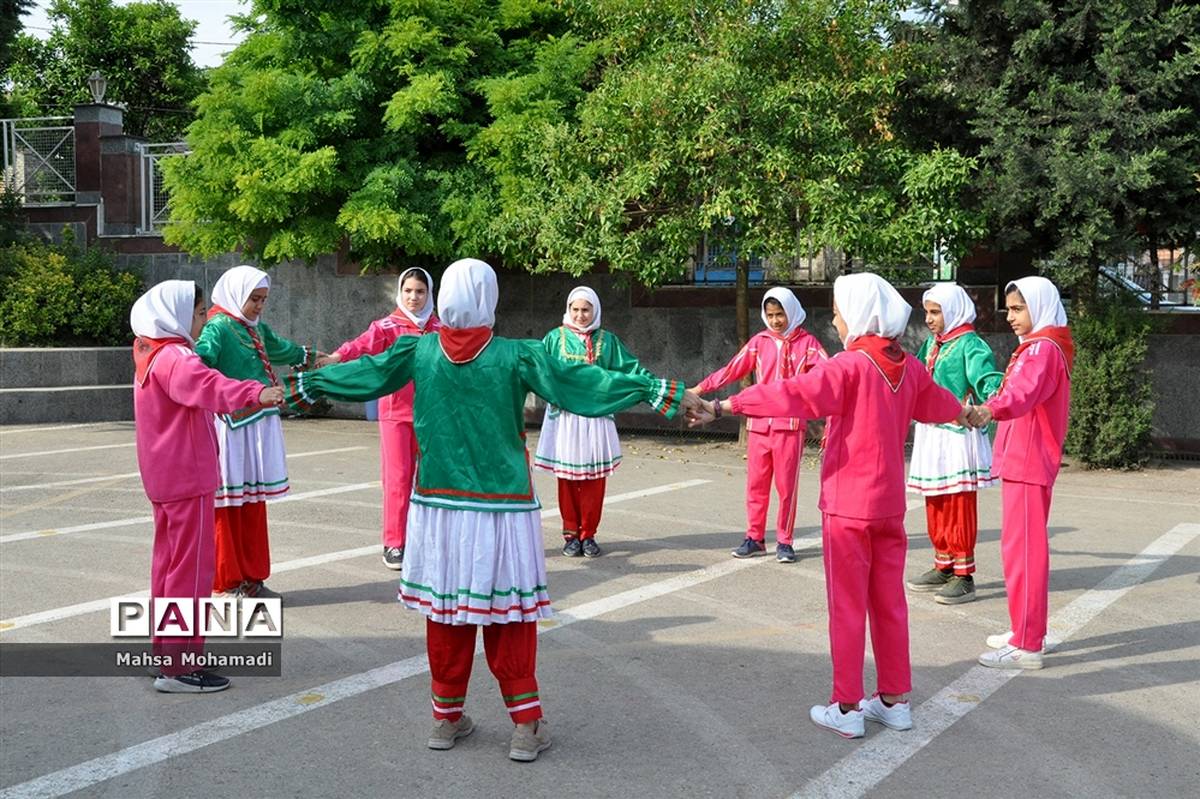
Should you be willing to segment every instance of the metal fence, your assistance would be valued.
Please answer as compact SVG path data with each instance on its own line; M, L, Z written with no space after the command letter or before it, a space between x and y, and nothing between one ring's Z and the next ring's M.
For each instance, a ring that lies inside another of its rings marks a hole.
M1157 268L1153 263L1148 252L1133 254L1119 262L1102 267L1101 271L1110 281L1135 295L1140 302L1147 305L1152 304L1154 291L1158 292L1158 304L1163 307L1177 307L1200 304L1195 299L1197 282L1200 277L1200 265L1197 254L1190 248L1158 250Z
M170 143L138 144L141 157L141 177L140 188L142 216L140 223L140 233L150 233L158 231L168 219L168 194L164 188L161 167L161 159L177 156L185 156L190 153L185 142L168 142Z
M43 117L0 120L0 136L3 154L3 181L5 190L21 195L25 205L32 206L74 203L76 190L75 131L72 117Z

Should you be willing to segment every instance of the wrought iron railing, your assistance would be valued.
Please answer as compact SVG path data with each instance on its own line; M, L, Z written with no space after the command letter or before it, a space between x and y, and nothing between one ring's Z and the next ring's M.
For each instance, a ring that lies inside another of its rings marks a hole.
M141 179L140 186L142 215L139 232L146 233L157 232L167 220L169 196L164 186L160 160L169 157L189 155L189 151L186 142L170 142L138 145L141 156Z
M21 196L25 205L33 206L40 205L70 204L75 201L76 186L75 131L72 117L43 117L0 120L0 136L3 155L3 181L5 189Z

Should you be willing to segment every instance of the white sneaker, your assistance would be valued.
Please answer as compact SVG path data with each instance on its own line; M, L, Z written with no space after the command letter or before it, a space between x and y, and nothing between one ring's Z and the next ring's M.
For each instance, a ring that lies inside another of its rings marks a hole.
M1018 647L1009 645L1001 649L982 653L977 662L986 667L1001 669L1041 669L1043 665L1043 657L1040 651L1024 650Z
M1013 634L1010 630L1003 633L989 636L986 639L987 646L992 649L1002 649L1008 646ZM1060 642L1058 639L1052 639L1048 634L1044 639L1043 643L1042 654L1046 654L1052 651Z
M880 696L876 695L867 700L860 702L860 709L863 713L865 719L879 723L890 729L902 731L911 729L913 725L911 713L911 707L908 701L898 702L889 707L884 704Z
M865 732L864 714L862 710L852 710L842 714L839 703L835 702L827 706L813 706L810 711L810 718L816 725L829 729L847 739L862 738Z

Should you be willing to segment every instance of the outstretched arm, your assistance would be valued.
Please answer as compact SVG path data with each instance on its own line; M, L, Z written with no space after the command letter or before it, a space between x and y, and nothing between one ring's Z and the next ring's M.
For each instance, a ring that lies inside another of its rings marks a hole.
M754 368L757 361L757 342L751 339L727 364L704 378L700 383L695 386L696 391L701 394L714 392L729 384L740 380L747 376Z
M285 402L290 406L299 410L309 410L318 398L322 396L341 401L366 401L393 393L412 380L415 349L421 338L414 335L399 338L389 349L377 355L366 356L350 362L332 365L316 370L309 370L291 375L284 380Z
M684 387L682 383L641 374L625 374L578 362L565 362L548 355L540 341L520 341L520 376L526 388L549 402L575 414L593 417L608 415L645 401L657 411L670 418L674 416L684 400Z

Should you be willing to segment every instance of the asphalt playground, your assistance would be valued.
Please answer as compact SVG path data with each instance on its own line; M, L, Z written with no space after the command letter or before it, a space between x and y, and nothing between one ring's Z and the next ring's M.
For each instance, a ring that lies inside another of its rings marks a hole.
M1051 518L1050 635L1058 642L1041 672L996 672L975 664L987 635L1008 629L999 557L1000 491L981 493L976 603L950 607L909 594L915 729L897 733L869 723L866 738L849 742L810 724L808 706L828 700L830 681L815 459L807 456L800 480L796 565L729 557L744 534L744 453L732 442L624 436L625 460L610 483L599 539L607 554L595 560L562 558L553 481L539 474L550 590L558 616L540 625L538 677L554 746L531 765L507 760L510 721L480 653L466 706L478 729L449 752L426 749L430 704L422 618L395 603L396 575L380 563L377 434L372 423L310 418L285 421L293 495L269 509L275 588L284 595L281 677L235 677L231 690L211 695L158 695L150 677L7 677L0 680L0 797L657 797L1195 797L1200 768L1200 464L1166 463L1133 473L1065 470L1057 483ZM109 642L109 598L147 590L153 529L135 462L132 423L111 423L0 428L0 654L5 643ZM910 576L929 567L922 502L913 496L908 517ZM867 692L874 676L867 654Z

